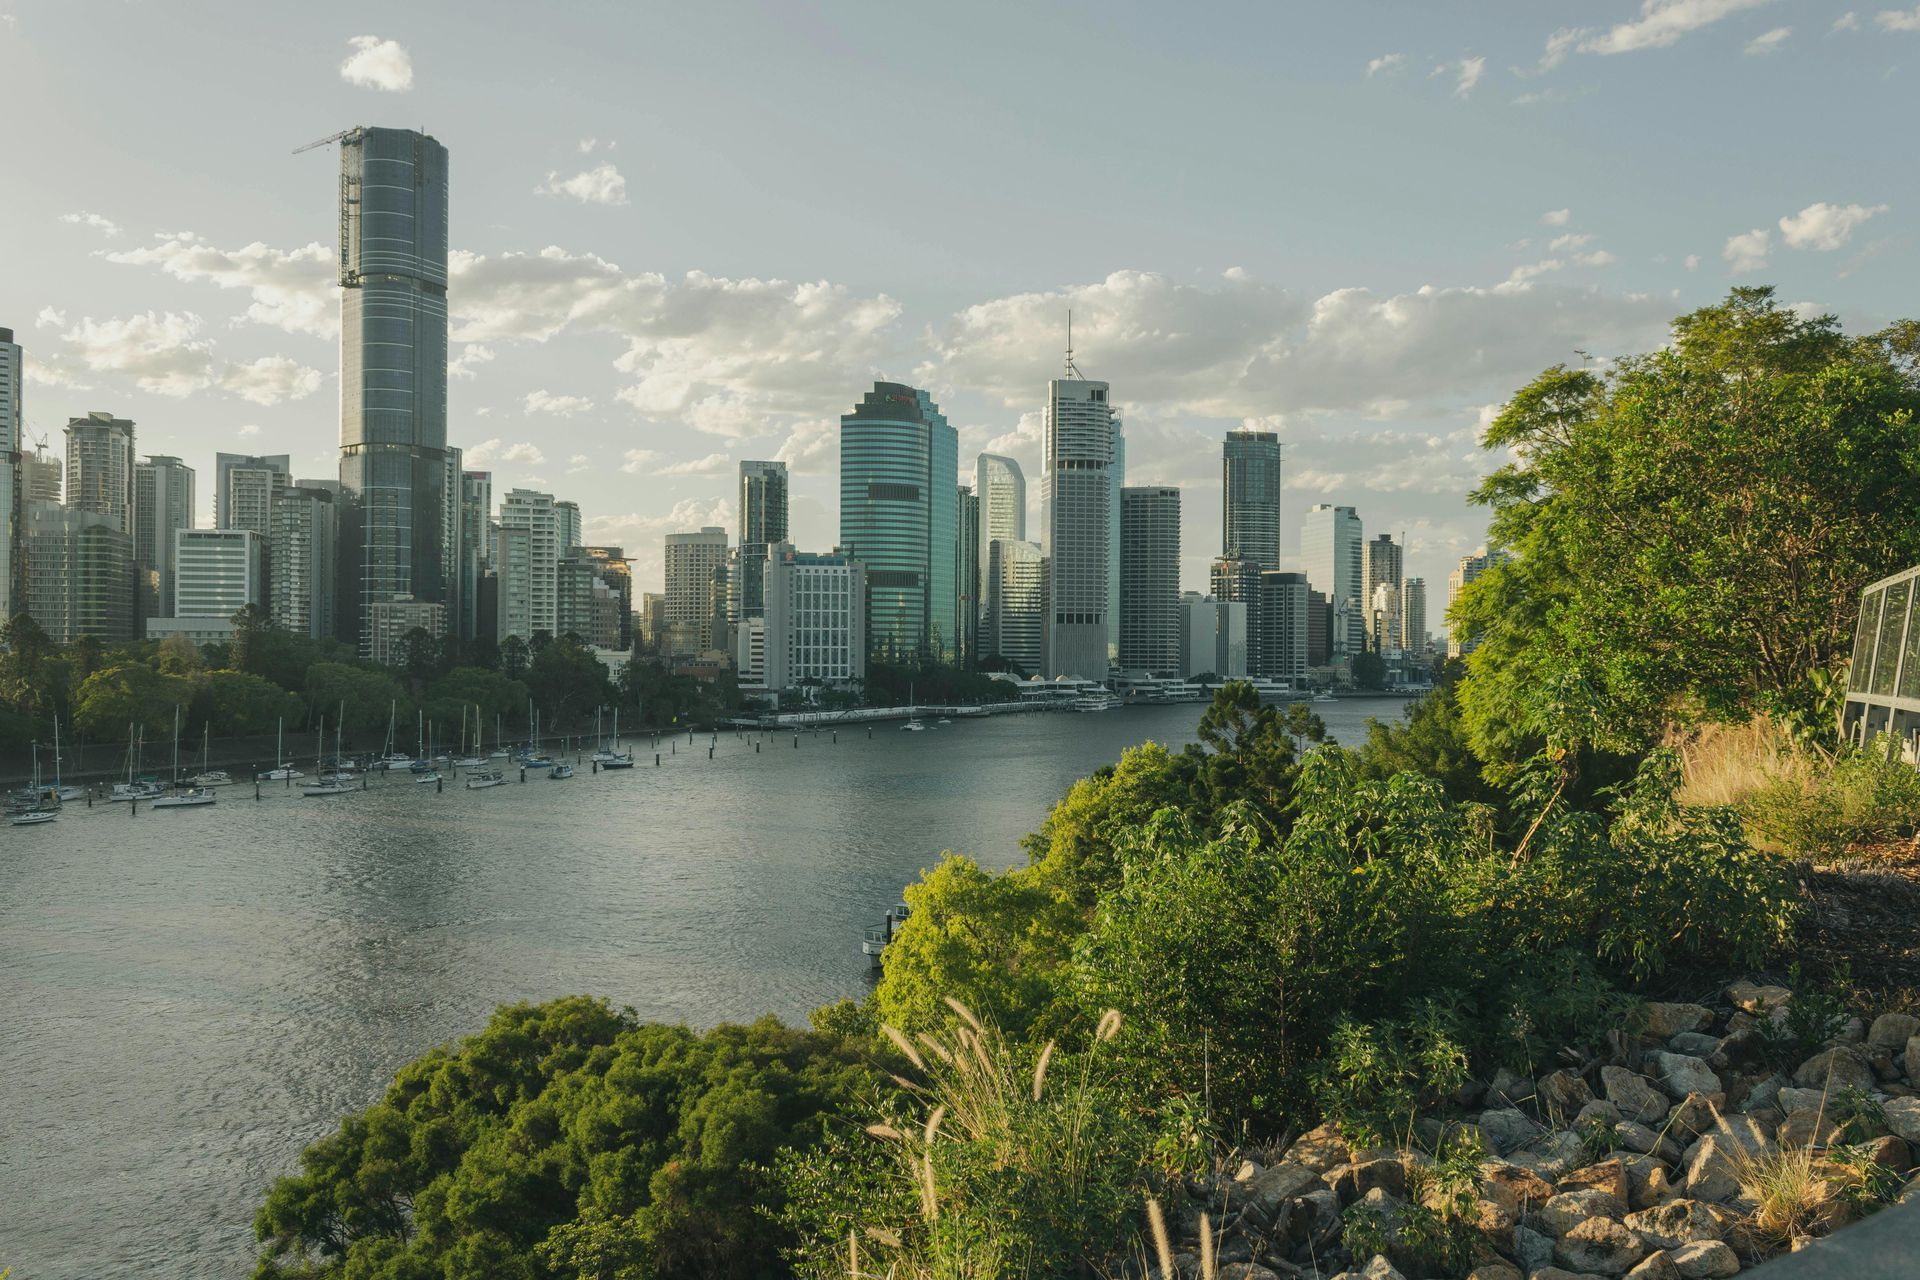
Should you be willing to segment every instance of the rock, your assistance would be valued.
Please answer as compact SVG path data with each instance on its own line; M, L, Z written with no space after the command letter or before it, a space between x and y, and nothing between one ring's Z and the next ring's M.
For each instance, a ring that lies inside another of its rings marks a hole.
M1698 1004L1651 1002L1644 1006L1646 1036L1664 1041L1682 1032L1700 1032L1712 1024L1712 1010Z
M1647 1061L1653 1068L1662 1088L1672 1096L1680 1098L1692 1093L1699 1093L1717 1105L1724 1102L1724 1086L1706 1062L1690 1055L1656 1051L1647 1055Z
M1669 1171L1656 1156L1617 1151L1611 1158L1618 1159L1626 1170L1629 1181L1628 1205L1632 1209L1646 1209L1678 1194Z
M1579 1190L1553 1195L1533 1217L1540 1228L1558 1238L1581 1222L1596 1217L1617 1220L1623 1219L1627 1211L1625 1203L1605 1191L1593 1190Z
M1468 1273L1465 1280L1527 1280L1519 1268L1502 1259L1481 1264Z
M1686 1244L1670 1251L1672 1261L1682 1280L1718 1280L1735 1275L1740 1269L1739 1259L1728 1245L1717 1240Z
M1543 1131L1540 1126L1517 1109L1503 1108L1485 1111L1479 1117L1478 1126L1490 1149L1497 1154L1505 1154L1515 1150L1541 1135Z
M1790 1114L1777 1128L1776 1137L1780 1146L1789 1148L1824 1147L1837 1140L1841 1128L1818 1111L1801 1110Z
M1896 1173L1903 1173L1913 1167L1912 1150L1908 1142L1897 1136L1891 1134L1867 1141L1864 1146L1870 1160Z
M1667 1253L1662 1250L1649 1254L1627 1274L1627 1280L1680 1280L1680 1274Z
M1899 1013L1885 1013L1876 1018L1867 1033L1866 1042L1871 1047L1883 1047L1898 1053L1909 1039L1920 1035L1920 1017Z
M1738 1008L1752 1014L1764 1014L1784 1005L1791 999L1791 992L1783 987L1768 985L1758 985L1743 980L1731 984L1726 990L1727 999Z
M1250 1262L1237 1262L1220 1264L1217 1274L1220 1280L1281 1280L1280 1274L1264 1266Z
M1471 1218L1473 1227L1486 1241L1504 1252L1511 1250L1512 1232L1517 1221L1517 1214L1491 1199L1482 1198L1476 1202Z
M1920 1084L1920 1034L1909 1039L1903 1057L1905 1073L1908 1079Z
M1645 1255L1646 1247L1640 1238L1616 1220L1606 1217L1592 1217L1575 1225L1558 1240L1555 1246L1555 1258L1568 1268L1610 1276L1622 1276Z
M1577 1272L1569 1271L1557 1266L1548 1266L1532 1271L1530 1280L1608 1280L1605 1276L1592 1272Z
M1855 1016L1847 1019L1840 1032L1835 1039L1855 1044L1864 1044L1866 1037L1866 1028L1859 1017Z
M1490 1107L1517 1106L1532 1099L1536 1093L1532 1080L1501 1067L1495 1074L1490 1084L1487 1099Z
M1753 1115L1733 1114L1717 1117L1710 1133L1729 1141L1751 1156L1756 1157L1771 1153L1776 1148L1773 1138L1764 1125Z
M1824 1109L1827 1097L1823 1090L1815 1088L1784 1087L1778 1090L1775 1104L1788 1115L1803 1111L1819 1111Z
M1650 1209L1627 1215L1623 1224L1635 1232L1651 1247L1664 1250L1702 1241L1719 1240L1723 1233L1713 1209L1703 1202L1686 1199L1677 1199Z
M1602 1084L1606 1097L1617 1106L1623 1119L1644 1123L1656 1122L1664 1118L1669 1108L1669 1101L1644 1077L1619 1066L1604 1066L1601 1071Z
M1251 1159L1243 1159L1235 1172L1233 1180L1238 1183L1244 1183L1249 1182L1262 1171L1263 1166L1258 1162Z
M1607 1099L1595 1099L1585 1104L1575 1118L1574 1127L1577 1132L1585 1132L1588 1127L1605 1125L1609 1127L1619 1124L1622 1118L1618 1106Z
M1718 1058L1723 1059L1730 1065L1745 1066L1757 1064L1764 1058L1766 1046L1763 1038L1752 1028L1729 1029L1728 1033L1719 1043Z
M1801 1064L1794 1073L1794 1083L1802 1087L1824 1089L1833 1092L1844 1086L1871 1089L1876 1081L1871 1068L1860 1053L1850 1046L1835 1046L1813 1056Z
M1671 1139L1664 1138L1653 1129L1645 1125L1628 1121L1623 1121L1614 1128L1615 1141L1622 1147L1634 1152L1654 1155L1669 1163L1677 1162L1682 1156L1682 1148Z
M1718 1113L1717 1104L1700 1093L1690 1093L1675 1104L1666 1119L1665 1130L1669 1137L1684 1143L1713 1130L1716 1126Z
M1343 1205L1351 1204L1378 1189L1396 1198L1404 1198L1406 1191L1405 1166L1396 1158L1381 1157L1338 1166L1319 1176L1335 1191Z
M1405 1276L1384 1256L1376 1255L1366 1266L1356 1273L1362 1280L1406 1280Z
M1322 1173L1338 1165L1347 1163L1350 1158L1349 1146L1332 1123L1321 1125L1300 1136L1287 1150L1285 1159Z
M1735 1162L1730 1152L1734 1144L1720 1135L1708 1135L1695 1144L1687 1165L1685 1183L1687 1194L1695 1199L1713 1202L1724 1201L1736 1195L1740 1189Z
M1557 1127L1568 1122L1589 1102L1593 1101L1593 1095L1585 1080L1575 1072L1563 1069L1541 1078L1537 1084L1536 1101L1544 1116Z
M1711 1035L1695 1032L1682 1032L1670 1038L1668 1042L1668 1048L1677 1053L1695 1056L1710 1062L1720 1052L1721 1042L1719 1038Z
M1230 1199L1236 1197L1243 1207L1270 1220L1275 1217L1282 1204L1320 1186L1323 1182L1320 1175L1306 1165L1285 1162L1263 1170L1244 1182L1237 1179L1230 1193Z
M1515 1214L1521 1215L1544 1203L1556 1193L1553 1185L1530 1170L1506 1162L1488 1161L1481 1165L1481 1194Z
M1597 1190L1605 1192L1624 1206L1630 1198L1630 1183L1625 1167L1619 1160L1610 1159L1570 1172L1558 1181L1558 1190L1563 1193L1580 1190Z
M1883 1106L1888 1127L1892 1133L1909 1143L1920 1143L1920 1098L1892 1098Z
M1766 1107L1778 1107L1781 1093L1790 1085L1789 1077L1774 1074L1756 1082L1748 1092L1743 1103L1743 1109L1751 1111Z
M1554 1243L1552 1238L1521 1224L1514 1229L1514 1258L1532 1276L1536 1276L1541 1268L1551 1265L1554 1255Z

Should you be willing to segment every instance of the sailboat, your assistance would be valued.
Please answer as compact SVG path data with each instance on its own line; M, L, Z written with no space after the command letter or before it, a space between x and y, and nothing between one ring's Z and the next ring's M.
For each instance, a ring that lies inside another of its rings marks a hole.
M214 804L217 798L212 790L197 786L181 789L179 766L179 708L176 704L174 716L173 739L172 793L153 798L152 808L168 808L201 807Z
M56 714L53 720L54 769L51 781L36 788L43 803L49 800L58 803L83 800L86 794L85 788L63 783L61 776L62 757L59 720Z
M555 761L540 748L539 717L529 699L529 710L530 741L525 755L520 762L523 767L532 769L549 768L554 767Z
M914 703L913 687L910 683L909 700L909 719L900 727L904 731L925 731L927 727L925 723L918 718L917 709Z
M276 766L272 769L256 775L256 781L284 781L297 780L305 777L304 772L294 769L284 756L284 716L278 720L276 742Z
M595 754L602 769L630 769L635 766L631 753L619 750L618 707L613 710L612 729L612 748Z
M203 755L201 771L188 780L193 785L199 787L218 787L232 784L232 779L227 770L213 770L208 767L210 748L210 721L203 725Z
M395 722L397 703L390 700L390 709L389 726L383 754L374 761L374 767L390 770L397 766L409 766L412 762L412 757L394 750Z
M337 765L340 749L340 718L336 717L336 748L335 752L336 770L330 774L321 770L320 758L324 748L324 720L323 716L316 740L316 770L319 775L315 782L302 786L302 795L308 797L319 797L349 794L355 789L351 784L351 776L338 771Z
M129 802L152 799L162 794L164 790L157 782L144 779L136 780L134 776L138 751L134 724L130 722L127 761L127 782L115 783L108 798L110 802Z
M442 776L433 766L433 762L436 758L432 745L432 726L428 725L425 729L424 745L421 757L415 761L411 767L415 775L414 782L420 785L433 785L441 782Z
M53 820L57 813L58 797L42 786L37 741L33 746L32 782L24 800L18 800L10 810L12 825L37 825Z
M485 748L482 739L482 724L479 706L476 702L473 706L473 737L471 749L468 748L465 726L466 718L464 706L461 744L462 756L450 762L454 768L483 768L486 764Z

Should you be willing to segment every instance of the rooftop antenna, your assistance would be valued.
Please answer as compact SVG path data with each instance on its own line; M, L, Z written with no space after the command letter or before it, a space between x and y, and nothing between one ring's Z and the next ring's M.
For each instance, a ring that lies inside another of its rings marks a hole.
M1065 361L1065 369L1066 377L1071 380L1084 380L1084 376L1078 369L1073 357L1072 326L1072 316L1070 308L1067 313L1067 343Z

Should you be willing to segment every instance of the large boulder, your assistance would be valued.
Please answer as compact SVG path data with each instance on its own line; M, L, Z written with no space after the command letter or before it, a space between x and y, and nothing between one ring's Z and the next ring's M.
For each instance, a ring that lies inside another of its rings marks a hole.
M1644 1123L1658 1122L1665 1117L1669 1108L1669 1100L1645 1077L1621 1067L1608 1065L1601 1069L1602 1086L1607 1098L1617 1106L1623 1119Z
M1247 1211L1269 1221L1273 1220L1283 1204L1322 1185L1321 1175L1307 1166L1290 1162L1283 1162L1234 1183L1229 1193L1230 1205L1234 1200Z
M1536 1091L1536 1103L1548 1121L1558 1127L1570 1123L1594 1097L1587 1083L1578 1073L1565 1069L1548 1074L1539 1080Z
M1724 1086L1712 1069L1704 1060L1690 1055L1656 1051L1648 1054L1647 1059L1662 1087L1669 1094L1677 1098L1697 1092L1720 1106L1725 1101Z
M1788 1116L1802 1111L1825 1111L1828 1098L1826 1091L1816 1088L1783 1087L1778 1090L1775 1099L1775 1105Z
M1794 1072L1794 1083L1804 1088L1824 1089L1830 1092L1849 1086L1865 1090L1875 1087L1876 1078L1869 1063L1859 1051L1850 1045L1840 1045L1825 1050L1804 1061Z
M1910 1144L1920 1143L1920 1098L1903 1097L1888 1100L1884 1106L1888 1126L1892 1133Z
M1614 1127L1614 1137L1619 1146L1629 1151L1657 1156L1669 1163L1677 1162L1682 1156L1682 1147L1670 1138L1664 1137L1650 1126L1630 1121L1622 1121Z
M1776 1139L1781 1146L1787 1148L1824 1147L1839 1139L1840 1126L1818 1111L1803 1110L1789 1114L1776 1130Z
M1624 1165L1617 1159L1608 1159L1570 1172L1558 1181L1558 1190L1562 1192L1581 1190L1600 1190L1606 1192L1624 1205L1630 1198L1630 1182Z
M1719 1240L1686 1244L1670 1251L1670 1256L1679 1275L1685 1280L1718 1280L1735 1275L1740 1269L1740 1262L1732 1248Z
M1558 1239L1555 1246L1555 1258L1563 1265L1575 1270L1607 1276L1622 1276L1645 1255L1646 1247L1639 1237L1613 1218L1591 1217L1575 1225Z
M1541 1228L1557 1238L1582 1221L1596 1217L1620 1220L1626 1215L1627 1208L1624 1202L1604 1191L1590 1189L1559 1193L1550 1198L1534 1215L1534 1220Z
M1541 1126L1516 1108L1497 1108L1482 1112L1478 1120L1478 1126L1490 1149L1497 1154L1507 1154L1534 1140L1544 1132Z
M1680 1275L1667 1252L1660 1250L1649 1254L1627 1274L1627 1280L1680 1280Z
M1786 988L1773 985L1759 985L1743 980L1732 984L1725 990L1728 1000L1738 1008L1750 1014L1763 1015L1785 1005L1791 998L1791 992Z
M1480 1167L1482 1180L1481 1194L1515 1214L1524 1214L1543 1204L1555 1194L1554 1185L1527 1168L1502 1161L1486 1161Z
M1481 1264L1468 1273L1465 1280L1528 1280L1517 1266L1503 1259L1496 1259Z
M1910 1039L1920 1034L1920 1017L1899 1013L1886 1013L1876 1018L1867 1033L1866 1042L1870 1048L1884 1048L1898 1054Z
M1514 1229L1514 1258L1531 1275L1537 1275L1539 1269L1553 1264L1554 1242L1552 1237L1521 1224Z
M1723 1136L1710 1134L1695 1144L1687 1162L1685 1182L1687 1194L1694 1199L1717 1203L1731 1198L1740 1192L1739 1168L1734 1153L1738 1146Z
M1696 1200L1676 1199L1649 1209L1628 1214L1623 1223L1639 1235L1649 1246L1664 1250L1701 1241L1721 1239L1723 1233L1716 1214L1709 1205Z
M1644 1034L1653 1039L1668 1040L1679 1033L1704 1031L1712 1022L1712 1010L1698 1004L1682 1003L1650 1002L1643 1007L1646 1019Z
M1348 1162L1350 1158L1349 1146L1335 1125L1327 1122L1303 1134L1285 1152L1285 1159L1322 1173L1334 1167Z

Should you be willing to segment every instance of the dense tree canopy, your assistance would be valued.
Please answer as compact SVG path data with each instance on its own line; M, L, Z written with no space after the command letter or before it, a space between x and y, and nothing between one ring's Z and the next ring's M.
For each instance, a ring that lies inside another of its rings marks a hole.
M1491 540L1516 558L1473 583L1453 609L1450 625L1481 637L1460 702L1477 750L1489 760L1518 760L1549 739L1628 750L1646 746L1672 718L1743 717L1754 710L1804 711L1813 699L1809 681L1845 659L1861 586L1920 559L1920 327L1910 322L1864 338L1844 334L1831 316L1805 317L1757 287L1677 319L1670 347L1598 370L1554 367L1519 392L1489 428L1486 446L1514 454L1473 496L1493 510Z

